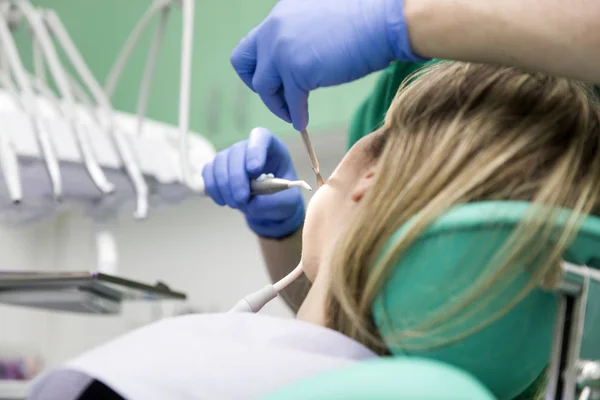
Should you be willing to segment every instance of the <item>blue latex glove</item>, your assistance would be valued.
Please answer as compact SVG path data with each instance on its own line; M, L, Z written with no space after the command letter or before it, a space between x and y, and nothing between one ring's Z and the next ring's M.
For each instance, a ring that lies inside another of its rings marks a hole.
M206 192L216 203L222 206L226 205L243 213L251 230L262 237L279 238L287 236L299 229L303 222L305 212L304 201L299 188L294 188L277 193L268 195L250 196L250 179L255 179L264 173L272 173L275 177L291 180L297 180L296 173L287 148L284 143L265 128L256 128L251 131L249 139L235 144L229 148L218 153L213 161L207 164L203 170L203 178L205 182Z
M231 63L242 80L254 91L259 94L266 106L279 117L288 122L292 122L295 129L302 131L308 124L308 92L317 88L336 85L352 81L385 67L394 60L409 61L424 60L411 52L404 14L403 0L279 0L266 19L246 36L232 52Z

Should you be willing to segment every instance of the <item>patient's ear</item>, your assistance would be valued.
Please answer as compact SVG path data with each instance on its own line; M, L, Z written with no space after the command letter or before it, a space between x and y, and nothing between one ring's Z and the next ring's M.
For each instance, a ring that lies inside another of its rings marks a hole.
M352 201L357 203L361 201L365 194L368 192L375 181L377 171L376 166L372 166L360 177L355 185L351 194Z

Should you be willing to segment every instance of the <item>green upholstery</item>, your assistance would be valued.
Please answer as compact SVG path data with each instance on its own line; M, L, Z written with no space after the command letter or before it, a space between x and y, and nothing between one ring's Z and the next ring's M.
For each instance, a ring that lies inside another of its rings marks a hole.
M495 400L492 394L482 385L469 375L451 366L442 363L429 360L414 358L394 359L382 358L377 360L361 362L348 367L323 374L312 378L306 379L266 396L261 400L449 400Z
M512 400L530 386L548 364L556 305L556 295L536 289L505 315L484 329L452 344L425 351L402 351L397 345L432 345L447 335L462 332L485 318L491 312L502 310L528 280L526 265L516 265L518 273L499 297L487 304L475 304L482 312L459 323L448 332L423 338L413 337L394 338L393 333L414 326L461 293L482 275L482 267L487 267L490 259L530 209L531 204L524 202L482 202L457 206L434 222L401 259L373 305L374 321L395 356L364 362L301 381L268 396L264 400L310 399L315 400L368 400L406 399L414 400L491 399ZM600 218L588 217L563 258L571 263L600 268ZM600 293L598 289L589 300L588 312L599 314L586 319L593 322L584 327L584 352L587 338L600 338ZM560 227L566 220L570 211L564 209L556 222ZM388 246L398 240L404 227L390 238Z
M487 318L489 314L500 310L525 286L529 278L526 265L518 266L516 279L512 279L504 292L488 304L473 304L473 309L483 310L457 324L448 331L422 338L401 338L393 334L418 325L420 321L427 320L459 295L482 275L482 269L513 232L516 226L530 209L530 202L482 202L458 206L434 222L402 258L374 304L373 311L376 324L394 354L424 357L444 362L464 370L477 378L501 400L512 399L528 387L544 369L549 360L556 303L556 295L536 289L504 316L486 328L455 343L431 350L401 351L406 345L430 347L468 329ZM571 263L600 267L600 219L589 216L563 258ZM569 210L562 210L556 224L563 225L569 214ZM600 334L600 327L586 327L586 335ZM400 228L387 244L397 241L404 230Z

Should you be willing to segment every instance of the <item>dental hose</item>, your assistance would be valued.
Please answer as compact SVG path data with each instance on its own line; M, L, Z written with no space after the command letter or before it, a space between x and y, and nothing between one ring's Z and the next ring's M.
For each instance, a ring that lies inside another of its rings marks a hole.
M235 304L233 308L228 312L248 312L255 313L259 311L268 303L272 300L277 297L278 293L284 289L295 280L302 275L303 271L301 262L298 266L287 275L279 281L273 284L269 284L261 289L246 296Z

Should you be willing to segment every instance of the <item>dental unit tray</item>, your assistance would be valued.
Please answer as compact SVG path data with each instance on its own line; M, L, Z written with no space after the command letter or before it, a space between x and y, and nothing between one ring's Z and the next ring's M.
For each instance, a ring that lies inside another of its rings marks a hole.
M183 293L171 290L168 286L160 282L153 286L136 281L106 274L82 271L74 272L36 272L6 271L0 273L0 303L6 304L80 313L105 314L116 314L120 312L122 301L185 300L187 296Z

